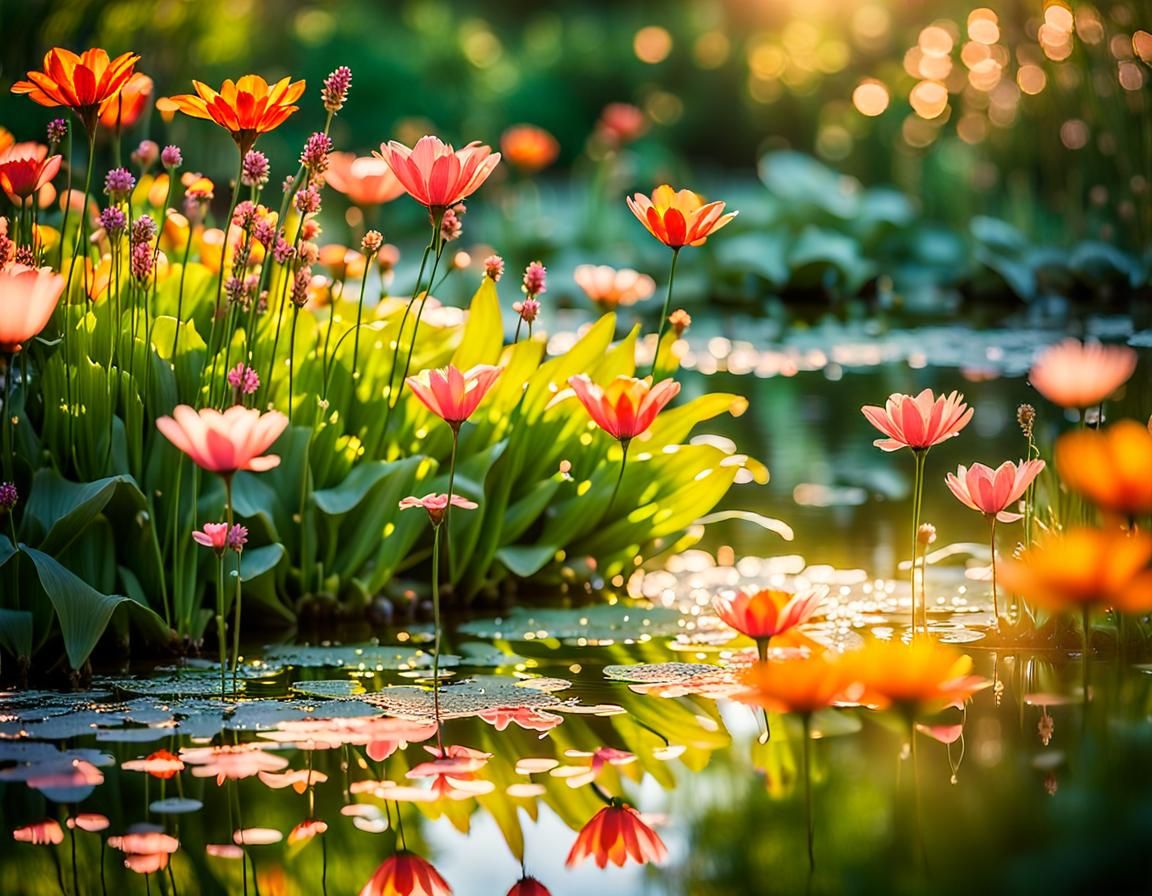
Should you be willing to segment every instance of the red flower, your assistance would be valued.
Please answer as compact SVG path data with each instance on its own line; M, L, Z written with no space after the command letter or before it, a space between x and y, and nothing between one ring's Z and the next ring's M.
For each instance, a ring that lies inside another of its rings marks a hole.
M502 368L489 365L478 365L463 373L452 364L445 368L425 371L406 380L415 395L434 413L456 429L471 416L502 372Z
M640 864L663 861L667 855L667 850L662 840L642 819L638 811L631 806L615 803L602 809L582 828L567 858L566 865L572 867L592 856L598 867L603 868L610 862L621 867L630 859Z
M28 95L34 102L47 107L65 106L73 110L82 120L90 132L95 126L101 105L116 98L133 74L138 55L126 52L112 60L104 49L92 48L79 55L57 46L44 56L43 71L31 71L27 73L28 80L14 83L12 93Z
M105 101L100 108L99 122L103 127L114 130L131 128L141 117L147 108L153 92L154 83L151 77L137 71L131 76L117 96Z
M550 892L547 888L534 878L530 877L525 877L513 885L505 896L551 896Z
M0 186L14 205L21 206L51 183L59 171L62 161L62 155L47 156L47 147L33 143L22 143L0 153ZM39 196L41 208L50 205L55 196L55 191L50 188Z
M179 95L170 98L165 105L169 108L173 107L190 116L213 121L230 132L242 155L250 149L260 135L276 129L299 108L294 104L304 92L305 81L292 82L287 76L272 86L258 75L248 74L235 81L225 80L219 92L197 80L192 82L197 95Z
M385 860L360 892L360 896L451 896L452 889L431 864L417 855L407 852L400 852Z
M725 204L722 200L705 203L702 197L689 190L676 191L666 184L655 189L651 197L639 193L627 198L628 206L654 237L669 247L677 250L686 245L702 245L709 236L726 225L736 216L737 212L724 214Z
M785 632L807 621L816 611L823 596L818 593L798 595L788 591L772 589L765 589L752 593L742 592L730 597L718 597L712 603L721 620L740 633L757 640L769 639Z
M586 374L569 378L569 384L596 424L619 441L626 442L648 430L659 413L680 392L680 384L671 379L665 380L653 386L648 378L642 379L622 375L616 377L606 388L595 385Z
M435 136L423 136L412 149L395 141L381 145L381 151L373 154L385 161L410 195L431 210L441 211L462 201L478 189L499 163L501 156L478 142L472 142L458 151Z

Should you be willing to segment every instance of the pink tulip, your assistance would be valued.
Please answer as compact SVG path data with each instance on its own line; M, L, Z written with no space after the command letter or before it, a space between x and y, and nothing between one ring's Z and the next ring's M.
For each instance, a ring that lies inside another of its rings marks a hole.
M288 426L288 418L280 412L272 411L262 414L257 410L235 405L222 412L207 407L198 411L186 405L175 407L171 417L160 417L155 424L164 436L202 468L226 476L241 470L263 472L276 467L280 461L278 456L264 454Z
M626 442L647 431L659 413L680 392L680 384L669 378L653 386L650 380L618 375L606 388L594 384L586 374L569 378L569 384L596 424L619 441Z
M406 497L399 502L399 509L423 508L427 513L433 525L439 525L443 520L449 503L448 494L428 494L421 498L413 496ZM451 505L466 510L477 509L477 504L459 495L453 494L451 500Z
M193 540L198 544L212 549L219 553L223 553L227 546L229 527L228 523L205 523L201 530L197 530L192 533Z
M23 343L35 336L46 326L54 311L65 286L65 279L47 267L37 269L20 264L12 263L0 271L0 353L13 354L21 349Z
M970 421L974 412L964 401L963 395L955 391L947 396L934 397L931 389L925 389L916 396L895 393L890 396L885 407L866 406L861 409L869 422L889 438L874 441L875 446L890 452L905 447L921 452L958 434Z
M434 413L456 429L471 416L502 372L502 368L489 365L478 365L463 373L452 364L445 368L425 371L414 377L408 377L406 381L416 396Z
M347 196L352 203L364 207L375 206L392 201L405 192L405 186L399 181L386 161L379 157L356 157L352 153L334 152L328 155L328 169L325 174L326 183L335 190Z
M995 518L1000 522L1009 523L1023 518L1020 513L1008 512L1007 508L1018 502L1039 473L1045 468L1044 460L1030 460L1019 464L1007 461L994 470L983 464L977 463L968 468L959 466L956 474L947 474L946 483L957 499L970 508Z
M488 146L473 141L458 151L435 136L423 136L412 149L396 141L381 145L381 151L374 156L385 161L408 193L419 202L435 212L439 212L460 202L477 190L494 170L501 158L499 153L493 153Z

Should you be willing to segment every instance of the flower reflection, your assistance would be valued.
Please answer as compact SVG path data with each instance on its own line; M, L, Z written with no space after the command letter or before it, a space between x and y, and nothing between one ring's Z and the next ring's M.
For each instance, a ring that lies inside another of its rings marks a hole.
M97 813L80 813L80 814L67 818L66 823L70 829L79 829L87 832L94 833L102 831L109 827L110 822L107 816Z
M125 770L143 772L160 779L170 779L184 769L185 764L178 756L166 750L158 750L143 759L130 760L122 763L121 768Z
M566 861L567 867L573 867L591 857L602 870L610 863L621 867L631 860L640 864L663 862L667 856L667 849L660 837L643 821L639 812L631 806L617 800L600 810L580 831Z
M505 731L510 725L514 724L526 730L545 732L563 723L563 717L530 707L521 706L519 707L500 707L485 710L478 713L478 717L491 724L499 731Z
M20 827L13 831L13 838L17 841L37 845L59 845L63 840L63 831L58 822L53 819L46 819L41 821Z
M193 747L181 749L181 755L185 763L194 767L191 774L195 777L216 777L218 786L226 780L239 780L257 775L261 772L278 772L287 767L289 759L268 753L255 744L244 744L235 746Z
M520 881L516 882L505 896L551 896L550 891L546 887L533 877L524 877Z
M431 779L432 784L431 791L437 799L462 800L491 792L496 788L492 782L481 779L477 773L486 765L492 754L454 744L442 750L437 747L424 747L435 758L431 761L417 764L407 772L407 777L414 780Z
M428 861L412 853L403 850L385 860L360 892L360 896L451 896L453 890Z
M806 622L818 609L823 595L818 592L799 594L777 589L763 589L753 593L741 592L731 596L720 596L714 599L713 606L721 620L732 628L757 642L761 661L766 660L769 644L772 638L785 633Z
M306 843L318 835L325 833L328 829L327 823L322 820L308 818L295 825L288 835L287 842L291 845L302 843Z
M553 777L564 778L569 787L575 789L595 781L608 765L619 767L627 766L635 762L637 758L634 754L608 747L599 747L592 751L567 750L564 754L567 759L574 760L572 763L560 765L549 772Z
M257 774L261 782L272 789L280 789L291 787L297 794L302 794L310 787L328 780L328 776L324 773L317 770L292 770L282 773L261 771Z

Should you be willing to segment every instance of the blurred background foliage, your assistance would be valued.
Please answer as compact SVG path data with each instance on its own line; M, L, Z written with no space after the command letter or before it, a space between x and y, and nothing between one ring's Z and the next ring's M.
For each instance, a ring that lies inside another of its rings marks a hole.
M561 153L525 204L526 178L506 169L508 191L493 189L478 197L477 208L498 199L504 219L516 218L518 234L474 231L506 253L575 250L571 260L614 261L659 272L664 262L633 222L608 211L618 230L596 216L570 228L591 183L607 201L666 180L730 200L745 216L724 239L749 238L713 264L708 291L756 301L766 294L851 296L890 290L895 266L897 292L950 291L954 296L1031 299L1047 293L1127 303L1147 287L1151 235L1152 118L1149 114L1152 10L1141 0L1064 5L1063 0L1015 0L986 9L976 0L931 0L913 5L876 0L623 0L614 3L451 0L338 0L309 3L298 0L0 0L6 39L0 49L0 122L22 139L39 136L51 114L6 90L53 45L138 51L159 96L188 91L193 77L211 84L248 72L308 79L303 111L261 142L279 174L288 172L306 135L320 123L317 95L323 75L343 63L355 72L351 102L332 127L337 147L365 154L389 137L411 142L425 132L497 144L508 125L528 121L556 135ZM189 164L223 180L234 165L227 136L204 123L179 117L165 125L155 113L125 138L180 142ZM646 134L610 159L592 137L605 105L632 102L647 115ZM422 227L418 215L387 210L386 237L395 240ZM893 186L876 197L863 188Z

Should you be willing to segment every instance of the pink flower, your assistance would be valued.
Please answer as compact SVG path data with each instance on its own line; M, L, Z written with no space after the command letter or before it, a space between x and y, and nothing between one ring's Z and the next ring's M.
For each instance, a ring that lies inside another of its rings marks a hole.
M1084 408L1099 404L1106 399L1130 378L1136 367L1137 353L1127 346L1106 346L1096 342L1082 343L1070 338L1045 350L1033 364L1029 376L1031 384L1050 401L1064 408Z
M102 831L108 828L110 824L109 819L105 815L97 813L80 813L67 819L66 824L71 829L79 829L84 831L93 833Z
M63 831L58 822L53 819L47 819L18 828L13 831L13 837L16 841L28 843L35 845L59 845L63 840Z
M438 526L443 521L448 505L448 497L445 493L429 494L421 498L413 496L406 497L399 502L399 509L423 508L427 513L433 525ZM477 509L477 504L459 495L453 494L451 502L452 506L466 510Z
M890 438L874 441L875 446L890 452L905 447L918 451L927 449L957 435L970 421L974 411L964 403L963 395L955 391L947 396L934 397L931 389L925 389L916 396L895 393L890 396L884 408L865 406L862 411L871 424Z
M32 196L37 196L40 207L47 207L55 199L56 193L49 185L58 173L62 162L62 156L58 154L49 156L47 147L34 143L19 143L0 153L0 185L10 201L18 207L23 206Z
M0 353L14 353L19 351L23 343L35 336L46 326L54 311L65 286L65 278L46 267L34 268L14 263L0 270Z
M478 189L492 172L500 161L500 153L493 153L488 146L473 142L458 151L435 136L424 136L411 149L395 140L381 145L381 152L373 154L386 162L405 189L413 198L433 211L441 211L462 201Z
M956 474L947 474L946 483L957 499L970 508L996 518L999 522L1009 523L1021 519L1023 515L1006 510L1018 502L1035 478L1045 467L1044 460L1030 460L1017 463L1006 461L994 470L983 464L977 463L968 468L959 466Z
M800 594L774 589L763 589L752 593L742 592L735 595L715 598L712 605L723 622L740 633L756 640L770 639L806 622L817 611L823 596L820 592Z
M256 410L234 405L222 413L212 408L196 410L185 404L175 408L171 417L166 416L158 418L155 424L162 434L203 469L228 476L240 470L260 472L272 469L279 464L279 456L264 454L288 426L288 418L280 412L272 411L262 414Z
M434 413L456 429L471 416L502 372L502 368L489 365L477 365L463 373L452 364L445 368L425 371L414 377L409 377L406 381L416 396Z
M569 378L569 384L596 424L619 441L626 442L648 430L659 413L680 392L680 384L671 379L665 380L653 386L649 378L641 379L622 375L616 377L606 388L594 384L586 374Z
M196 543L214 550L218 553L223 553L227 546L229 527L227 523L205 523L201 530L193 531L192 536Z
M353 204L364 207L375 206L392 201L405 192L405 188L396 177L386 161L378 157L356 157L352 153L334 152L329 155L325 180L334 190L347 196Z
M628 306L648 298L654 293L656 284L652 277L628 268L616 269L606 265L581 264L574 270L573 279L593 303L603 310L612 310L619 306Z

